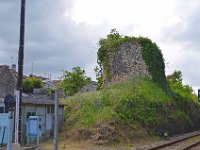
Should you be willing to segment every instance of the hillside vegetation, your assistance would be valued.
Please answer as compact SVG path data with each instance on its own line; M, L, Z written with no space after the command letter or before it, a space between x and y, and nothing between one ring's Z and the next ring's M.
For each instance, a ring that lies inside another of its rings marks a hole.
M98 86L99 91L86 93L79 93L74 96L61 100L65 105L65 132L66 136L77 140L86 140L96 144L111 144L123 142L124 143L138 143L138 141L151 141L155 137L163 137L163 133L167 132L171 135L173 135L198 130L200 129L199 123L200 121L200 106L197 101L197 97L194 93L191 87L182 83L182 75L180 71L176 71L171 75L166 78L165 73L165 65L161 51L158 46L149 39L140 37L138 38L133 37L121 36L116 30L112 30L105 39L101 39L99 43L100 46L98 50L98 62L99 66L95 68L97 76ZM139 42L142 48L142 55L151 76L145 77L139 77L122 83L112 84L107 87L103 86L105 76L109 77L109 70L108 59L109 51L116 51L115 47L122 43L129 41Z
M184 99L180 94L173 97L169 96L150 79L146 78L139 78L134 80L111 86L105 89L95 92L79 94L62 101L65 105L66 134L70 134L70 130L74 133L69 137L79 138L87 140L91 140L95 143L103 142L104 143L110 144L122 141L131 142L135 139L140 140L146 139L148 136L157 135L162 136L165 131L169 132L170 135L191 131L199 129L198 123L200 120L200 106L191 98Z

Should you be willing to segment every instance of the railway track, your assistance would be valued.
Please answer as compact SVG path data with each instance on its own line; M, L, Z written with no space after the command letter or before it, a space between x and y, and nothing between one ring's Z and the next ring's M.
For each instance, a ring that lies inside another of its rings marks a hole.
M197 142L196 142L184 148L183 150L195 150L200 149L200 141L199 141Z
M185 137L174 140L164 144L159 145L154 147L148 148L148 150L198 150L198 149L200 150L200 133L198 133Z

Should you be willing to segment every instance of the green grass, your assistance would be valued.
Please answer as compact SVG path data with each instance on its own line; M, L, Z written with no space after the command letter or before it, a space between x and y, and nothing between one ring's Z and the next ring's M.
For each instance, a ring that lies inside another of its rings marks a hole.
M186 120L190 121L190 120L186 114L185 112L181 111L177 110L179 111L175 111L171 116L171 118L173 118L175 120L179 120L183 121Z
M65 116L65 120L77 120L76 125L81 126L90 126L95 124L99 122L109 121L113 119L122 121L130 123L134 123L136 122L148 124L154 124L157 118L156 115L156 108L159 107L163 108L163 112L165 107L165 106L173 100L161 89L148 78L141 78L143 79L138 79L120 84L114 85L100 91L87 93L80 93L72 97L62 100L62 102L66 105L65 110L66 115Z
M178 130L181 125L182 128L177 133L182 133L184 128L189 127L194 128L195 122L199 122L200 118L199 111L200 113L200 105L194 102L194 99L185 99L179 95L176 95L173 97L169 95L165 92L155 83L151 79L147 78L139 78L134 80L129 81L119 84L113 85L96 92L80 93L72 97L67 98L62 100L62 103L65 104L65 117L66 129L63 131L75 134L79 133L79 129L86 128L98 135L97 130L99 124L106 124L112 127L120 136L118 137L119 143L132 143L138 139L138 143L146 138L144 137L152 139L158 135L162 136L163 132L173 128L173 126L179 127L175 130ZM172 126L169 129L168 124Z

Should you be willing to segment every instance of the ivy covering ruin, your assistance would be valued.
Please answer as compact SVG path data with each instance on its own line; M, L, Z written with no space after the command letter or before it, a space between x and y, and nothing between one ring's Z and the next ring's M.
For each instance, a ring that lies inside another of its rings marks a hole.
M95 69L97 76L98 85L98 89L100 89L104 86L104 82L105 78L113 78L110 76L109 67L110 67L108 61L109 61L108 57L110 52L115 52L120 45L121 44L127 42L138 42L141 46L142 56L145 62L151 77L154 82L165 91L168 92L169 90L165 74L165 66L163 56L161 51L159 47L149 39L148 38L140 37L136 38L138 37L123 36L119 34L116 30L117 29L112 29L110 33L111 34L108 34L106 38L104 38L100 39L99 43L99 47L97 55L98 55L97 60L99 66L95 68Z

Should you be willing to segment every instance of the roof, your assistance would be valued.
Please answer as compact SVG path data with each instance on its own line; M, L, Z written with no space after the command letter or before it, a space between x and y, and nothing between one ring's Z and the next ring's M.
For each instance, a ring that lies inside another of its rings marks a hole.
M44 105L54 105L54 100L47 95L43 94L30 94L26 95L23 95L22 100L22 104L29 104ZM14 81L17 82L17 74L18 76L17 72L11 69L10 70L8 65L0 65L0 75L3 71L4 72L6 71L3 69L7 69L10 72L13 77ZM4 97L0 97L0 103L4 103Z
M12 69L10 69L10 73L11 73L15 81L17 82L18 74L17 72ZM25 77L24 75L23 78Z
M45 95L40 95L30 94L32 95L24 96L23 96L22 100L22 104L41 104L50 105L54 105L54 101L50 99L51 98Z
M53 82L56 86L60 86L58 85L62 83L62 80L53 80Z
M10 70L8 65L0 65L0 75L3 71L4 72L6 71L3 69L7 69L13 77L13 78L15 81L16 83L17 81L17 74L18 76L17 72L12 69L11 68Z
M22 97L22 104L27 104L42 105L52 105L56 104L54 102L54 100L50 99L51 98L46 95L36 95L30 94L32 95L27 95ZM2 98L0 98L0 102L3 103L4 103L4 99ZM59 106L64 106L61 104L59 104Z
M0 75L1 73L3 70L3 69L7 67L8 68L10 67L6 65L0 65Z

